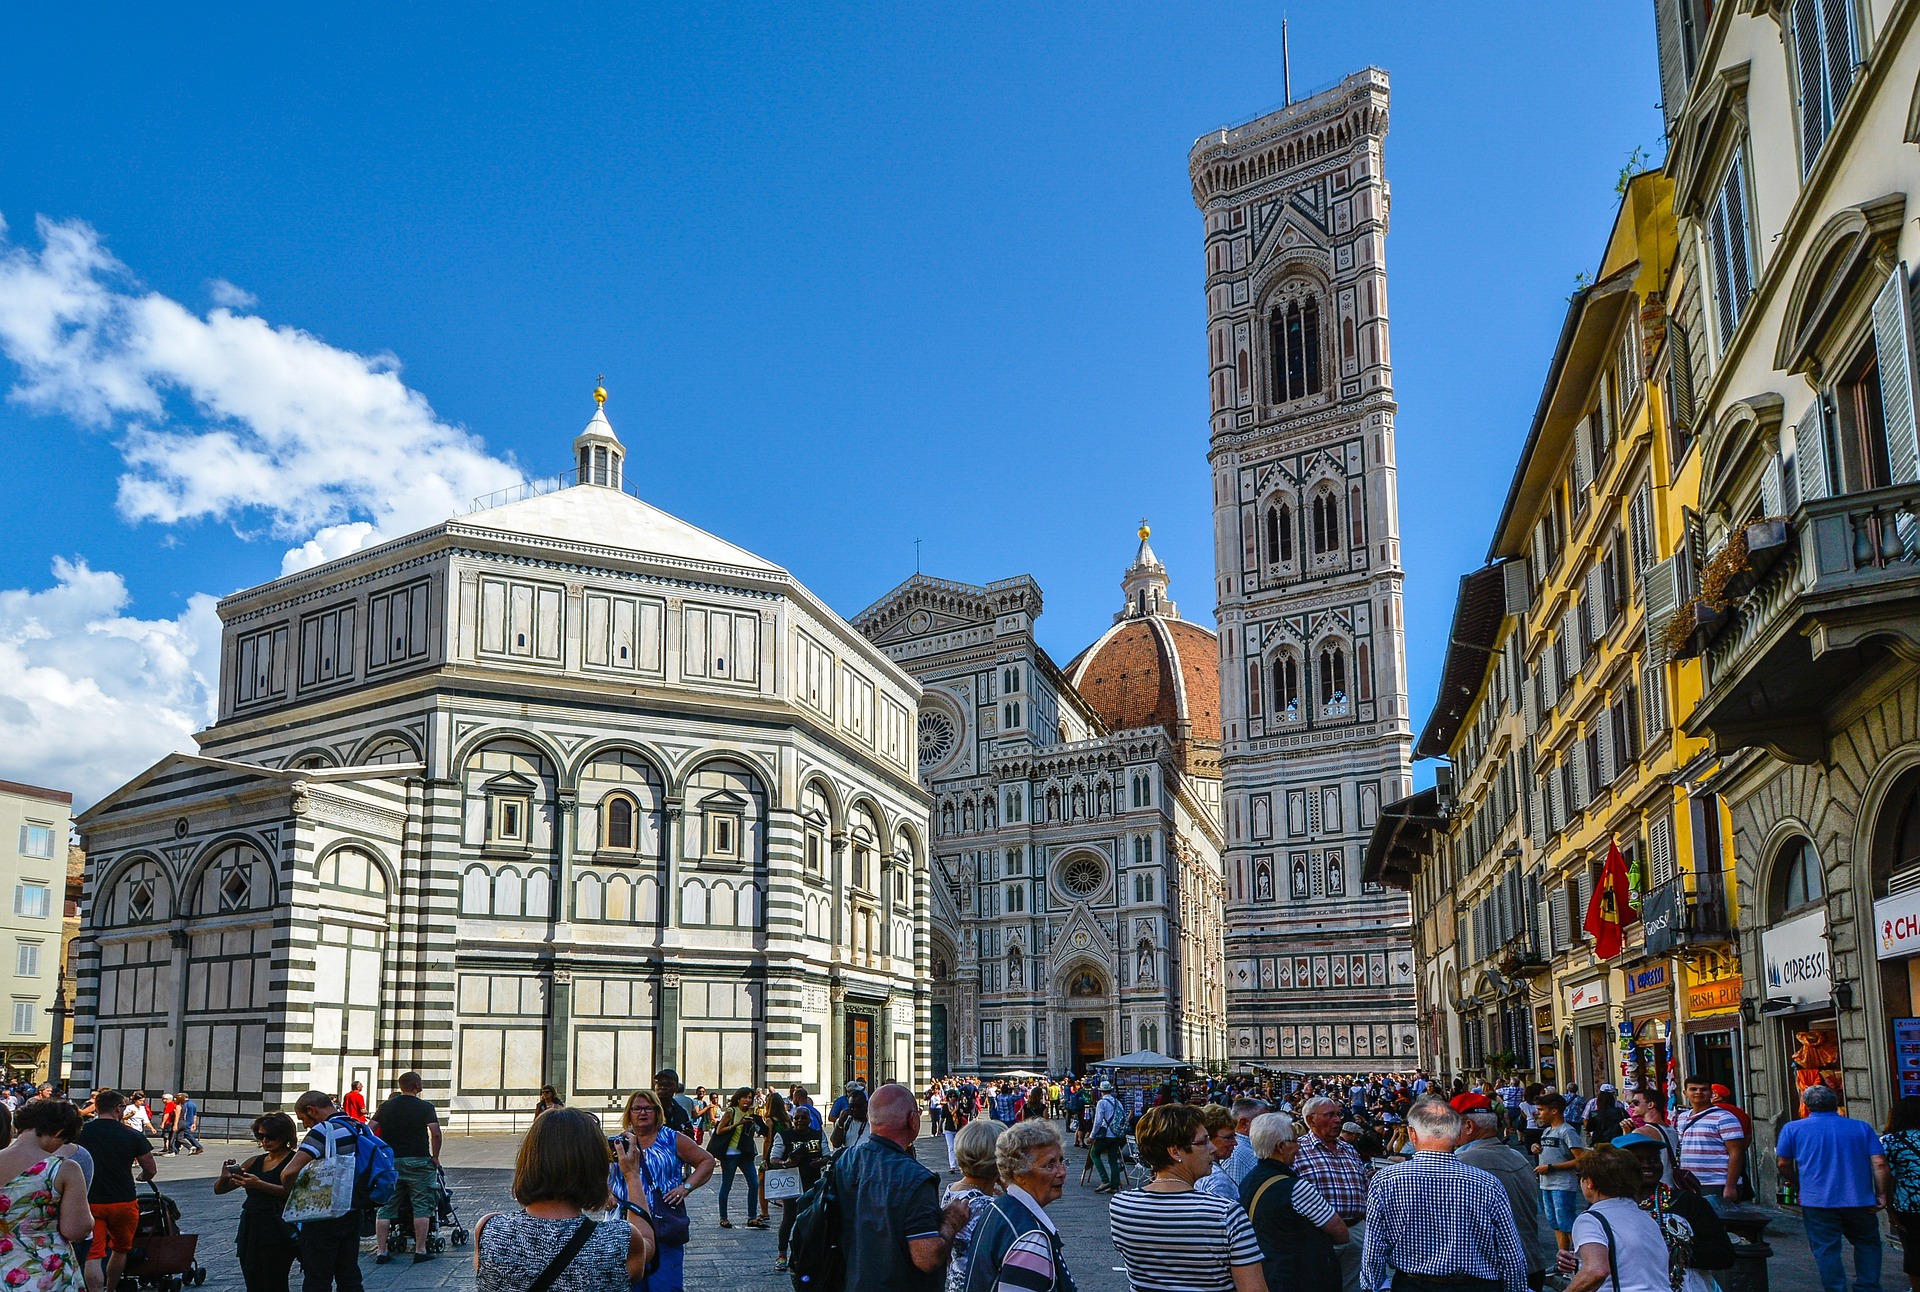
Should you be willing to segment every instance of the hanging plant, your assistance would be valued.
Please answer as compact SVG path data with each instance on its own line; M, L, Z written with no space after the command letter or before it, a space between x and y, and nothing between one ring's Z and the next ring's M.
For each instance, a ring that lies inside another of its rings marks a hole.
M1733 534L1728 541L1708 563L1702 573L1702 600L1713 610L1725 610L1731 599L1729 584L1749 569L1747 528L1743 527Z

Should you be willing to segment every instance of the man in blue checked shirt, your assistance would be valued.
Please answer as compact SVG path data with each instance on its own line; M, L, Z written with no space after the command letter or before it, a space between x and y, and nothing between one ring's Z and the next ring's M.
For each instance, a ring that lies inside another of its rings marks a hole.
M1386 1167L1374 1178L1367 1199L1360 1286L1364 1292L1528 1292L1526 1257L1507 1195L1495 1176L1456 1159L1451 1152L1463 1135L1462 1117L1444 1102L1430 1098L1415 1102L1406 1118L1415 1153L1409 1160Z

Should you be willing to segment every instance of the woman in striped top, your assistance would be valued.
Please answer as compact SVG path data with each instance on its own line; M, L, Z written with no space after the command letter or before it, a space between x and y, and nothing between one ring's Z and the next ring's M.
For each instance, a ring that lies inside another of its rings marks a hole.
M1111 1200L1111 1240L1125 1259L1131 1292L1267 1292L1259 1244L1245 1212L1233 1201L1195 1190L1195 1184L1212 1170L1213 1155L1202 1112L1189 1104L1168 1104L1148 1110L1135 1129L1140 1160L1154 1172L1154 1179L1140 1189L1119 1194Z

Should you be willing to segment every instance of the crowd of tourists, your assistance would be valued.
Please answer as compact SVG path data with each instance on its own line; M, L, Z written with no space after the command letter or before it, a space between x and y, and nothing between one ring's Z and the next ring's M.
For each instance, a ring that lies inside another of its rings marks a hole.
M1071 1155L1082 1153L1081 1182L1108 1195L1111 1242L1137 1292L1708 1292L1736 1260L1726 1222L1750 1199L1750 1119L1724 1088L1694 1080L1675 1111L1657 1090L1582 1092L1508 1082L1433 1084L1423 1074L1307 1079L1211 1079L1143 1086L1088 1079L940 1080L924 1091L849 1083L823 1113L804 1086L687 1093L670 1069L621 1107L618 1127L544 1089L514 1165L515 1211L482 1217L473 1228L480 1292L681 1292L693 1229L686 1198L718 1177L717 1224L773 1231L772 1260L805 1292L1075 1292L1066 1247L1048 1209L1066 1193ZM223 1163L212 1192L243 1195L235 1255L248 1292L286 1292L296 1263L304 1292L361 1292L362 1216L376 1212L374 1261L435 1259L428 1238L443 1187L439 1116L412 1072L373 1110L359 1082L338 1096L316 1090L251 1124L258 1153ZM198 1109L191 1097L97 1090L78 1105L50 1087L0 1089L0 1285L23 1292L101 1292L117 1285L138 1242L141 1192L166 1152L197 1152ZM1920 1266L1920 1097L1898 1100L1884 1133L1843 1114L1837 1092L1815 1084L1776 1138L1778 1176L1796 1194L1824 1292L1871 1292L1880 1285L1882 1209L1903 1237L1910 1282ZM930 1166L921 1161L923 1130L939 1131Z

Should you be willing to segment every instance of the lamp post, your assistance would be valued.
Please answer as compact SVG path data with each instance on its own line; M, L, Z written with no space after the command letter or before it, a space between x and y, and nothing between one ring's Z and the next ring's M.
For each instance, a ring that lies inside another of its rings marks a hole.
M66 1023L70 1013L66 985L66 976L64 971L57 975L56 992L53 1005L47 1012L52 1015L53 1021L50 1042L47 1080L57 1094L62 1085Z

